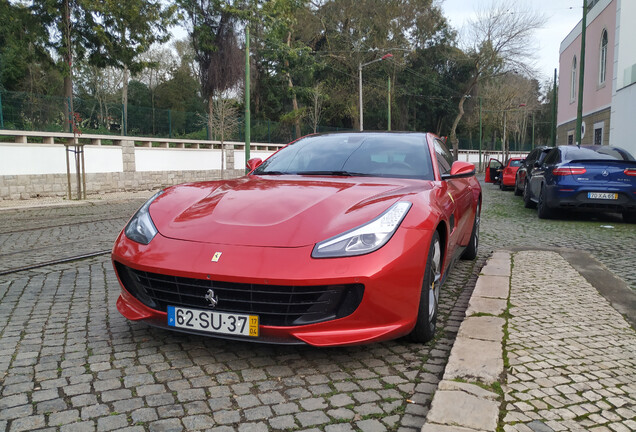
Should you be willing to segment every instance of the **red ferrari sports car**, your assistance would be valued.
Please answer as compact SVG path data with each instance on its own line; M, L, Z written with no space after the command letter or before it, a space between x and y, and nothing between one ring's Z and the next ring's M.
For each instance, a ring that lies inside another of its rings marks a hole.
M299 139L263 161L249 160L250 174L236 179L185 184L170 187L156 194L139 209L119 235L112 252L112 261L122 287L116 306L125 318L163 328L196 334L261 342L323 346L363 344L409 335L415 341L424 342L434 337L439 296L446 276L455 258L474 259L477 253L482 192L472 164L454 161L441 140L434 135L421 133L362 132L313 135Z

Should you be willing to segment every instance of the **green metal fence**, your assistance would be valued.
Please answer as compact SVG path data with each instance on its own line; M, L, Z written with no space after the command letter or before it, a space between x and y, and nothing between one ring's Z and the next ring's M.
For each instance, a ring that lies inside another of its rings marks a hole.
M479 138L471 138L467 136L459 136L459 149L464 150L479 150ZM533 146L531 141L521 142L510 140L509 143L509 151L521 151L528 152L532 150ZM482 142L482 151L502 151L503 142L499 138L495 143L491 140L484 140ZM535 145L539 145L539 143L535 143Z
M75 97L73 101L73 108L79 119L78 129L83 133L90 134L145 136L166 138L219 139L213 131L208 131L205 112L188 112L130 105L127 108L127 120L123 121L123 104ZM52 132L67 132L72 131L69 127L70 114L67 110L68 102L65 97L46 96L29 93L0 91L0 129ZM298 138L294 124L274 122L260 119L251 119L251 140L255 142L278 143L286 143ZM230 136L225 136L226 141L244 141L243 118L239 126ZM319 126L317 132L339 131L345 129L323 126ZM304 124L301 128L301 136L312 133L313 129Z

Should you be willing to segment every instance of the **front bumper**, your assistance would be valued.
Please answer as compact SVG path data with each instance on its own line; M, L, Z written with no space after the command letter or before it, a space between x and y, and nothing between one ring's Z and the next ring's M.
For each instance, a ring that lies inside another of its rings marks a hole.
M352 345L391 339L408 334L415 325L421 290L426 255L433 231L407 229L398 229L391 240L382 248L370 254L356 257L319 259L310 258L313 246L290 248L238 246L175 240L158 235L146 246L129 240L122 232L118 238L113 249L112 257L122 289L116 306L126 319L142 321L153 326L180 331L185 330L167 326L167 312L147 306L126 289L126 280L120 274L122 265L140 271L204 281L212 280L227 283L290 286L342 285L347 286L364 286L363 294L358 306L344 316L304 325L260 325L258 338L230 337L255 342L294 344L304 343L317 346ZM187 330L188 333L227 338L227 336ZM212 256L221 253L217 262L212 261Z

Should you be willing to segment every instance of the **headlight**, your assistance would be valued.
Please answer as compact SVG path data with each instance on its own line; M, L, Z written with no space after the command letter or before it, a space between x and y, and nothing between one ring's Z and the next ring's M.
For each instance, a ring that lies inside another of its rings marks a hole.
M159 196L165 192L160 191L152 197L136 212L127 225L125 229L125 235L130 239L136 242L146 245L151 241L158 232L150 216L149 211L150 204Z
M312 257L316 258L339 257L353 256L366 254L374 251L378 249L388 242L406 215L411 206L410 202L398 202L392 206L378 217L366 224L329 239L316 244L312 252Z

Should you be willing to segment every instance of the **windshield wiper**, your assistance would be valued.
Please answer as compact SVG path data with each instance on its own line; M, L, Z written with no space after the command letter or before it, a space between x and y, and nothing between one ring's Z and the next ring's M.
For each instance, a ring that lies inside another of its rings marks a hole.
M255 175L281 175L290 174L285 172L279 171L264 171L262 172L256 172L252 174Z
M300 171L295 174L300 175L315 175L336 176L369 176L369 174L339 170L333 171L328 171Z

